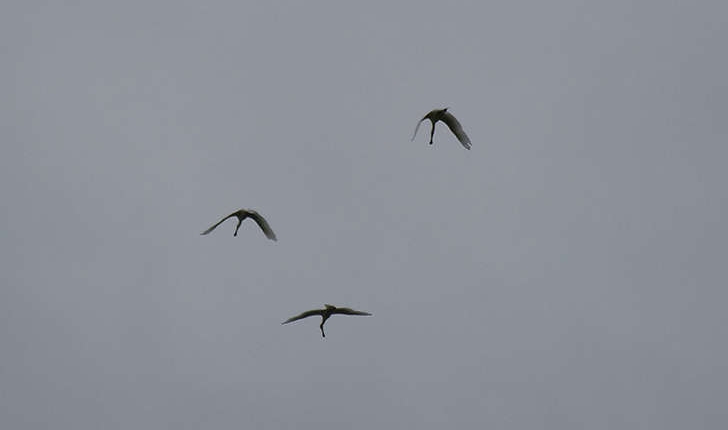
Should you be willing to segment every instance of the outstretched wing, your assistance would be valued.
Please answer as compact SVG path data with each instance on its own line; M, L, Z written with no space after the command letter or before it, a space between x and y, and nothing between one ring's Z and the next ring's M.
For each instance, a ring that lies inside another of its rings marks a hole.
M202 231L201 235L205 235L211 232L212 231L222 223L229 218L237 215L237 211L225 217L215 224L203 232Z
M337 309L331 313L333 313L337 314L354 315L371 316L373 314L367 312L359 311L348 308L335 308Z
M258 225L262 230L267 238L274 241L278 241L275 234L265 219L258 213L254 211L248 211L249 215Z
M282 324L286 324L295 321L311 316L318 315L322 315L323 311L318 309L316 310L310 310L302 313L296 316L290 318L283 322Z
M424 116L417 124L414 133L411 139L411 141L414 141L415 138L420 125L422 121L423 121L428 118L426 117L428 116Z
M456 136L462 145L467 149L471 149L471 142L469 138L464 131L460 123L453 115L446 111L443 114L441 119L450 129Z

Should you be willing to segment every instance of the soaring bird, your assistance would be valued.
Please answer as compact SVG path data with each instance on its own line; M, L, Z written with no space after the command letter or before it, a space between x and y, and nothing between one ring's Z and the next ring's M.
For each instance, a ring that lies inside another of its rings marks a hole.
M265 219L256 211L248 209L241 209L228 215L212 226L200 234L205 235L209 233L222 223L229 218L234 217L238 217L238 222L233 236L237 236L238 230L243 221L247 218L252 218L262 230L266 237L276 242L277 239L275 234Z
M416 135L421 122L428 118L431 122L432 126L429 144L433 144L433 140L436 122L443 121L455 135L464 147L469 150L471 147L471 142L468 136L467 136L458 120L451 114L447 112L448 108L436 109L431 111L418 122L411 140L413 141Z
M329 304L325 304L325 309L316 309L307 311L290 318L281 324L286 324L301 319L311 316L318 315L322 316L322 321L320 325L322 336L325 337L324 328L324 324L331 315L335 314L354 315L371 316L372 314L365 312L353 310L349 308L339 308Z

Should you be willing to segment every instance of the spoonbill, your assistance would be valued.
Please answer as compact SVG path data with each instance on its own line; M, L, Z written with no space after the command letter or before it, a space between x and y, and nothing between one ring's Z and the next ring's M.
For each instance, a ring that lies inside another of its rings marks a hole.
M212 226L200 234L202 235L206 235L212 231L227 219L233 217L237 217L238 223L233 236L237 236L238 230L243 221L247 218L252 218L262 230L266 237L271 240L276 241L277 239L275 234L265 219L256 211L249 209L241 209L228 215Z
M322 337L325 337L324 328L324 324L331 315L335 314L352 315L370 316L373 314L365 312L353 310L353 309L342 307L340 308L329 304L325 304L325 309L316 309L307 311L292 317L282 323L285 324L311 316L318 315L322 316L322 321L319 327L321 328Z
M416 135L421 122L428 118L431 121L432 125L429 143L432 145L436 122L440 121L444 122L455 135L462 145L469 150L471 147L471 142L458 120L451 114L447 112L448 108L436 109L431 111L427 114L418 122L411 140L413 141Z

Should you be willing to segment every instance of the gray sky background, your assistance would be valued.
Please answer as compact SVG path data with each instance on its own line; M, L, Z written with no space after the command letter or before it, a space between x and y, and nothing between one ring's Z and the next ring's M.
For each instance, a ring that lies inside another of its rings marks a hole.
M728 318L726 314L728 77L726 3L717 1L389 2L227 2L131 1L119 2L5 2L0 8L0 142L0 241L0 427L7 429L318 429L322 428L657 429L728 427ZM410 143L416 121L431 109L449 106L474 142L469 152L439 123L433 147L427 144L428 123ZM249 220L233 239L234 220L205 237L198 234L225 214L242 207L260 210L280 239L269 242ZM323 340L314 318L281 327L287 317L327 302L372 312L374 317L331 317Z

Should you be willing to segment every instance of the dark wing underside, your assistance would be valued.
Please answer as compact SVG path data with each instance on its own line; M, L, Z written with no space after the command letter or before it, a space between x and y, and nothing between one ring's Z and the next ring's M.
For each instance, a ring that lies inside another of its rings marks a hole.
M205 235L211 232L212 231L227 219L237 215L238 211L233 213L225 217L215 224L203 232L202 231L201 235Z
M294 316L288 319L281 324L286 324L295 321L311 316L318 315L322 315L323 311L321 310L315 309L317 310L310 310L302 313L296 316Z
M267 238L274 241L278 241L275 234L267 222L261 215L254 211L250 211L248 214L258 225L262 230Z
M441 119L450 129L456 136L462 145L467 149L471 149L471 142L469 138L464 131L460 123L453 115L446 111L443 115Z
M423 121L428 118L426 117L428 116L424 116L417 124L414 133L411 139L411 141L415 141L414 140L418 131L420 125L422 121Z
M368 316L370 316L373 314L367 312L359 311L348 308L338 308L331 313L335 314L354 315Z

